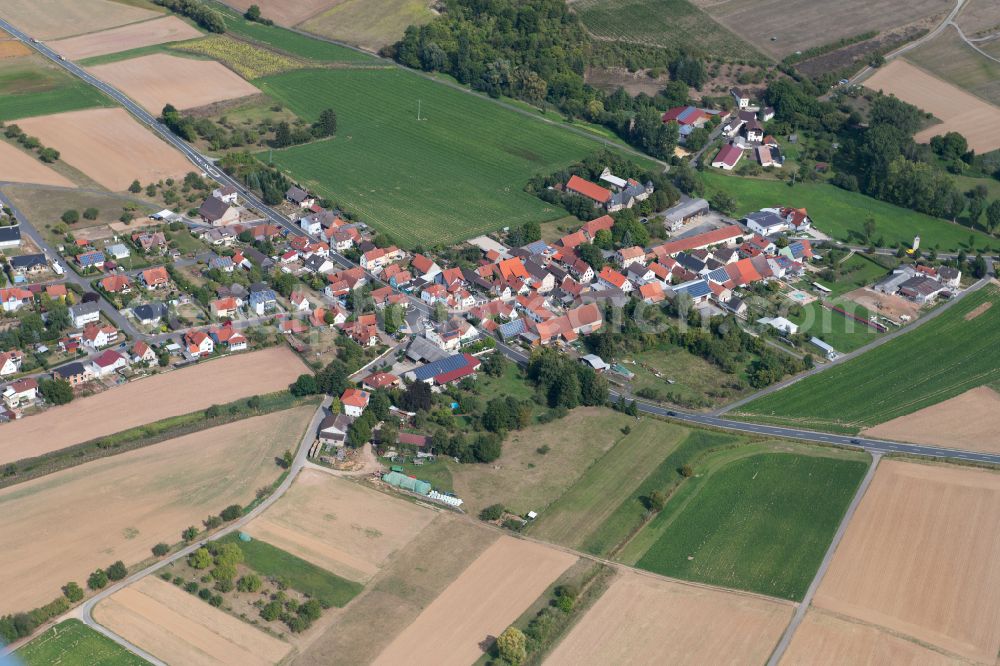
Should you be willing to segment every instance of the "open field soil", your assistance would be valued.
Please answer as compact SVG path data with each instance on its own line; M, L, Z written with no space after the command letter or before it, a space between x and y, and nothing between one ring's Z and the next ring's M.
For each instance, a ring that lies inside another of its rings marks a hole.
M44 115L110 104L110 100L89 85L77 80L41 56L33 55L0 59L0 122L32 116ZM0 44L19 44L19 42L0 42Z
M201 32L189 24L174 16L167 16L162 18L118 27L103 31L56 41L49 44L50 48L71 60L78 60L153 45L201 37Z
M60 159L79 170L109 190L124 192L136 178L144 184L171 177L179 179L194 168L182 155L136 121L122 108L109 108L69 112L20 120L18 124L26 133L38 137L44 145L58 149L61 154Z
M130 565L149 558L152 546L159 542L172 543L179 541L181 531L235 502L247 505L259 487L271 483L280 473L273 459L298 443L314 409L307 406L229 424L62 471L0 490L0 528L5 536L0 559L4 572L4 594L0 600L0 613L23 611L47 602L59 594L59 587L71 579L83 584L91 571L120 559Z
M641 568L669 576L751 591L791 600L801 600L867 468L866 455L782 444L756 445L719 452L695 467L696 476L683 483L660 513L633 542L632 549L648 547L635 564Z
M95 76L116 87L154 114L159 114L168 102L180 110L200 107L222 101L258 94L260 91L218 62L180 57L162 53L157 53L136 58L90 67L89 71Z
M70 619L59 623L34 639L15 653L18 663L27 666L51 666L56 663L65 666L147 666L147 662L76 619Z
M207 666L217 664L242 664L248 666L268 666L280 662L290 650L291 646L212 606L197 597L153 576L148 576L99 603L93 611L96 620L127 640L168 663Z
M297 664L324 666L335 664L348 665L370 663L408 626L474 561L499 538L498 533L472 524L450 513L441 513L412 541L400 550L398 554L333 623L307 646L302 647L302 655L295 660Z
M0 181L5 181L69 187L75 187L74 183L39 160L35 155L25 152L6 142L0 141Z
M890 460L882 462L839 547L813 602L818 607L888 628L972 660L993 664L1000 648L1000 539L1000 475L993 472L942 465L929 465Z
M863 83L866 87L893 95L930 113L942 121L917 133L914 138L919 142L928 142L933 136L942 135L950 131L958 132L965 136L970 147L980 154L1000 148L1000 108L962 90L952 83L938 78L902 59L897 59L880 69Z
M302 24L301 28L310 32L358 46L369 51L376 52L384 46L394 43L401 39L408 25L423 25L434 19L435 13L430 9L428 0L337 0L329 9Z
M145 215L159 209L149 205L142 205L140 199L105 192L62 189L56 189L26 185L5 186L4 192L36 227L44 235L57 245L59 240L51 231L51 227L59 223L60 215L67 209L85 210L90 207L97 208L99 212L98 219L91 221L84 218L74 225L73 233L87 235L94 233L91 229L96 225L103 230L108 229L108 225L118 220L124 206L135 206L136 215ZM134 222L129 229L139 229L138 224Z
M605 522L645 479L671 452L689 431L678 426L649 418L638 421L632 420L629 434L621 436L613 448L596 460L567 492L540 514L530 531L532 537L557 543L574 548L585 547L589 537L603 526Z
M869 352L739 407L734 413L753 420L839 432L852 433L917 411L961 394L973 388L994 383L1000 378L1000 349L995 340L995 332L1000 321L1000 308L994 307L967 321L965 315L985 303L1000 300L1000 289L993 283L968 296L932 321Z
M576 561L576 556L545 546L506 536L502 536L481 555L404 630L382 652L373 663L379 665L398 664L408 662L437 664L441 666L466 666L482 656L484 643L488 646L490 639L497 636L547 589L549 585Z
M572 6L590 33L600 39L620 41L682 49L688 52L725 60L765 60L764 56L752 46L729 31L688 0L574 0Z
M553 125L533 120L476 96L396 68L301 70L255 80L257 85L307 121L315 121L322 109L333 106L339 119L336 138L273 152L273 161L299 183L358 213L363 221L389 234L406 247L428 242L448 244L507 226L564 217L564 212L522 191L525 183L533 174L553 171L598 150L599 144ZM447 183L447 196L441 196L441 183Z
M882 239L881 246L894 247L904 243L908 248L915 234L921 235L921 248L937 248L940 252L970 250L968 243L971 235L976 249L1000 249L1000 243L996 239L966 227L903 208L825 183L796 183L793 188L781 181L723 175L713 170L703 172L701 176L710 194L722 190L736 198L738 217L765 207L778 206L804 207L808 209L817 229L836 239L854 244L864 244L863 222L870 216L876 220L875 240Z
M316 470L304 470L288 493L262 516L250 523L244 531L332 572L351 580L366 581L376 574L382 564L415 537L435 516L435 512Z
M620 428L635 421L619 412L597 408L576 408L563 418L544 425L537 425L510 434L504 444L502 456L492 465L476 465L460 464L450 465L455 493L467 503L462 507L474 515L491 504L502 503L511 511L522 515L532 510L542 513L577 481L596 460L623 438ZM543 447L549 447L544 454L538 451Z
M34 38L48 40L104 30L118 26L154 18L161 15L157 12L109 0L4 0L0 12L0 16Z
M62 406L51 408L44 413L0 426L0 464L39 455L169 417L188 413L241 398L275 391L285 388L307 369L288 347L280 346L248 354L231 356L198 364L192 367L144 378Z
M621 571L610 587L553 651L545 663L554 666L613 664L668 664L697 666L707 664L765 663L791 617L792 605L759 597L663 580L628 571Z
M894 419L862 431L864 436L960 449L995 453L1000 451L1000 394L991 388L983 386L968 391L948 400L905 416Z
M297 0L293 3L286 0L226 0L226 4L233 8L238 9L241 13L246 11L250 6L255 4L260 8L262 16L282 26L294 26L308 19L321 13L332 5L336 4L337 0Z
M0 39L0 59L16 58L29 55L33 52L29 47L18 40L14 39Z
M695 0L695 3L724 25L772 57L779 59L794 53L830 43L874 30L883 31L907 24L945 15L954 6L950 0L881 0L877 11L873 11L868 0L847 0L818 3L808 0Z
M956 20L967 36L972 37L981 34L985 35L994 33L1000 29L1000 6L992 0L969 0L963 7Z
M900 317L905 315L915 320L919 317L921 309L919 305L905 298L892 294L883 294L867 288L860 288L844 294L844 298L860 305L867 310L872 313L887 317L897 322L901 322Z
M934 38L906 54L906 59L940 79L965 90L993 105L1000 105L1000 63L993 61L964 42L954 27L949 27ZM1000 48L995 40L977 43L978 48L995 57L1000 57Z
M780 662L781 666L836 666L844 664L852 664L858 666L875 666L879 664L909 664L925 666L944 666L957 663L954 657L944 655L916 642L873 626L830 614L813 608L808 611L804 619L797 629L787 651Z

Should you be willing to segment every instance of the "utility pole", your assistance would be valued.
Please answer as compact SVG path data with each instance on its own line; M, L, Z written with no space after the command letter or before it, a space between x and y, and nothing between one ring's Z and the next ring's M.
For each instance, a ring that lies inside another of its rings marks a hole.
M417 120L420 121L421 119L421 104L422 100L418 99L418 105Z

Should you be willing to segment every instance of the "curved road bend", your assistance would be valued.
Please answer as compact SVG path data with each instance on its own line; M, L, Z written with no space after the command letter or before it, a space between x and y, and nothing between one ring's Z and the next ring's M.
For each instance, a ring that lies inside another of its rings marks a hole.
M167 666L162 661L151 655L99 624L93 617L92 613L95 606L105 599L131 584L188 555L208 542L216 540L242 528L265 511L286 493L301 470L306 466L308 450L313 444L318 427L332 401L331 397L327 396L318 407L306 430L298 447L292 464L285 478L272 494L244 516L215 533L210 538L202 539L102 590L79 606L53 621L53 624L72 618L78 618L86 625L111 639L123 647L137 654L156 666ZM26 641L22 641L5 647L0 647L0 658L9 654Z

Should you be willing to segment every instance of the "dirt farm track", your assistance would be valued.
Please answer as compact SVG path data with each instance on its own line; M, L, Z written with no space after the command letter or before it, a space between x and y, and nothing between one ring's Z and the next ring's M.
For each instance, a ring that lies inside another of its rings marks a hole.
M280 346L246 354L239 354L198 364L192 367L146 378L50 409L43 413L0 426L0 464L44 454L93 439L169 417L192 412L213 405L285 388L307 369L288 347Z
M53 600L67 581L74 580L83 586L89 573L120 559L130 566L151 556L151 547L159 542L176 543L182 530L233 503L248 504L257 489L276 480L280 472L273 459L298 442L315 409L307 406L247 419L95 461L0 490L0 532L3 536L0 552L0 615L28 610Z

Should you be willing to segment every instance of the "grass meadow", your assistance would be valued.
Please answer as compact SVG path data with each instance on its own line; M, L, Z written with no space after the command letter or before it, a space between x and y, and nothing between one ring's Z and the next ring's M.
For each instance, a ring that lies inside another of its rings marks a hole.
M363 584L347 580L270 544L255 538L249 542L240 541L236 534L231 534L219 541L236 543L243 551L246 565L262 576L282 578L289 587L317 599L326 607L343 607L363 589Z
M15 657L25 666L49 666L56 664L63 666L144 666L149 663L74 618L60 623L36 637L15 653Z
M935 248L942 252L970 250L969 241L971 236L975 250L1000 249L1000 240L963 226L877 200L859 193L850 192L826 183L798 183L791 187L783 181L722 175L716 171L706 171L701 174L709 194L722 190L734 197L737 203L736 213L741 216L764 207L778 206L807 207L816 228L836 239L855 244L864 244L863 225L868 216L874 218L876 223L873 241L883 240L882 246L894 247L901 243L909 247L915 235L921 235L921 248L925 250Z
M969 389L1000 381L1000 346L996 342L996 332L1000 323L1000 287L990 284L965 298L959 303L933 320L865 354L744 405L732 414L748 420L844 433L851 433L908 414L958 395ZM984 312L967 320L966 315L985 303L992 304Z
M596 142L544 122L531 120L480 97L432 81L410 72L394 68L300 70L254 80L256 85L307 121L315 120L322 109L333 106L338 116L338 132L335 138L273 152L274 163L305 186L359 214L363 220L407 246L453 243L482 233L535 220L540 222L566 216L564 211L522 191L525 183L533 174L555 171L601 148Z
M776 446L757 445L721 451L695 466L695 476L683 483L664 508L632 544L636 548L656 537L635 564L641 568L669 576L751 591L799 601L807 589L867 468L866 455L814 448L802 453L772 452L767 449L801 449L784 444Z
M0 60L0 121L7 121L16 119L110 105L110 101L94 88L77 80L46 62L39 55Z
M682 49L689 52L731 60L763 61L767 58L749 44L717 22L702 10L687 0L577 0L572 6L590 32L598 38Z

